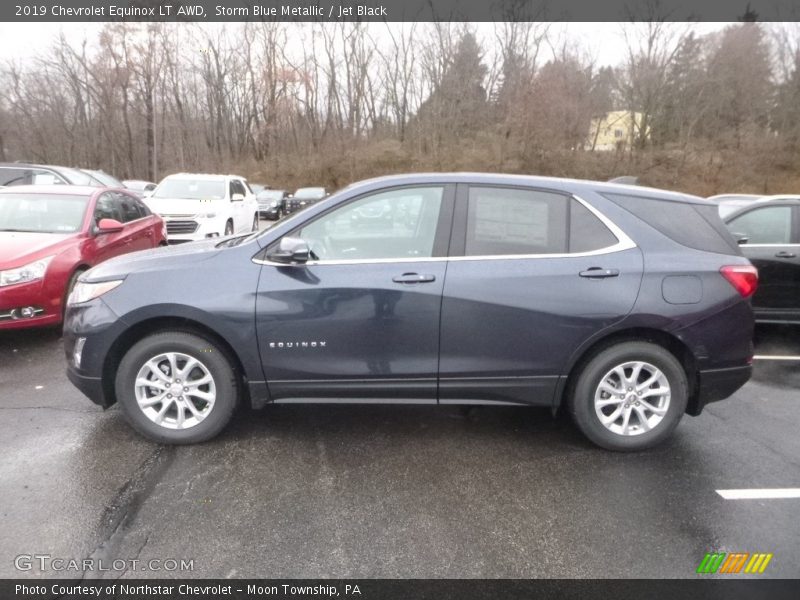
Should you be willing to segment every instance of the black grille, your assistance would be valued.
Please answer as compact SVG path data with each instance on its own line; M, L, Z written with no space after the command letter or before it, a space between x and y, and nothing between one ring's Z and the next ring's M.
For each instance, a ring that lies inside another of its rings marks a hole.
M173 221L167 221L167 230L168 234L190 234L195 232L198 227L198 222L187 220L175 220Z

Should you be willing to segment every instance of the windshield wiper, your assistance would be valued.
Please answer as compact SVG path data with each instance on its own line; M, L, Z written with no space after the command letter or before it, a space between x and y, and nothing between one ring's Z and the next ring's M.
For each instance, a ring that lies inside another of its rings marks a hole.
M39 230L26 229L8 228L0 228L0 232L29 232L42 233L46 233L45 231Z

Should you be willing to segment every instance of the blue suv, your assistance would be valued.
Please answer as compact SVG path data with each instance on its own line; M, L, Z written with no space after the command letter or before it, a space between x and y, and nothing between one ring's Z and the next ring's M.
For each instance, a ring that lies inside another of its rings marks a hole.
M180 444L206 441L221 432L239 403L258 408L270 403L383 403L469 405L526 405L568 410L590 441L612 450L637 450L657 445L672 433L684 413L699 415L705 404L731 396L751 375L753 318L749 299L757 287L757 274L719 218L715 204L699 198L642 187L538 177L480 174L424 174L385 177L355 184L262 232L131 254L93 268L83 275L70 296L64 335L70 381L104 408L119 402L128 421L139 433L159 442Z

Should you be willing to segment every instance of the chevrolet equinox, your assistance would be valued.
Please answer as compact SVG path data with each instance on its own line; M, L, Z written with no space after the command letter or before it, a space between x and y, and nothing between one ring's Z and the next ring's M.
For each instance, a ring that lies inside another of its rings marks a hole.
M718 217L716 205L700 198L640 187L537 177L478 174L427 174L384 177L355 184L262 232L136 253L105 262L83 274L69 298L64 337L69 379L92 400L105 408L119 401L127 421L144 436L160 442L179 444L207 441L224 429L239 402L257 408L270 403L363 403L524 405L566 409L589 440L609 450L636 450L654 446L670 436L684 413L699 415L707 403L730 397L751 375L753 318L750 302L758 276Z

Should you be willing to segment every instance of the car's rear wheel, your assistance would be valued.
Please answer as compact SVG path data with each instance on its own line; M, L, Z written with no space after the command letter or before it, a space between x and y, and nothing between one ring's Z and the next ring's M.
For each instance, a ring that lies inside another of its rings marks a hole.
M258 231L259 227L259 214L257 211L254 216L253 222L251 230L253 232Z
M684 368L674 355L661 346L645 342L624 342L605 349L589 360L578 374L569 399L569 409L578 427L594 443L607 449L619 451L634 451L649 448L659 444L671 435L684 413L688 399L688 383Z
M228 359L218 346L197 335L174 331L169 331L148 336L136 343L124 356L117 371L115 386L116 396L129 423L140 433L150 439L161 443L186 444L205 441L215 436L228 424L237 403L238 387L234 371Z

